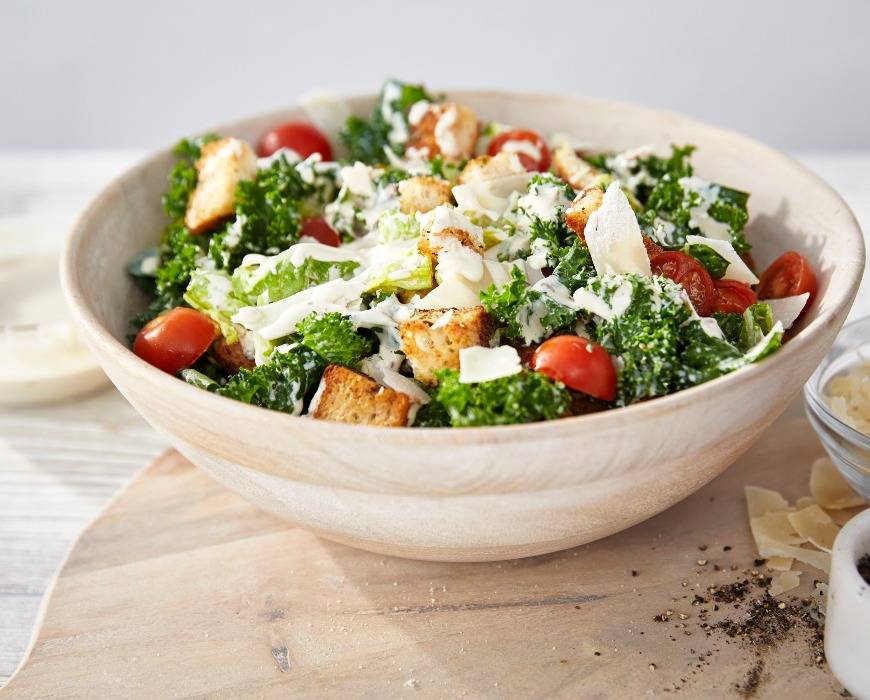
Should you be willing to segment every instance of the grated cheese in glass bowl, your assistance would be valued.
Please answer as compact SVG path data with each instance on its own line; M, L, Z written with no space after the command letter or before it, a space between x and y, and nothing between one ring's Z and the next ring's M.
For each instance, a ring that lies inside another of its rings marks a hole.
M833 462L852 487L866 499L870 501L870 317L846 324L833 347L804 387L807 415Z

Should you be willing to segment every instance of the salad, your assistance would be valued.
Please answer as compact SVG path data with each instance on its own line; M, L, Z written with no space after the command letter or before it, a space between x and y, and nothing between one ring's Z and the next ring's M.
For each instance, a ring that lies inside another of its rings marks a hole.
M144 360L204 390L250 404L311 418L385 426L461 427L542 421L624 406L691 387L763 360L782 345L784 334L812 300L817 286L811 265L797 252L786 252L757 277L745 231L749 194L694 174L691 145L644 146L623 152L580 150L569 136L545 136L521 125L486 122L470 108L429 93L423 86L388 80L369 118L350 116L332 141L311 123L293 122L274 127L255 146L228 135L207 135L181 141L162 202L169 221L158 247L133 260L128 269L150 296L150 305L133 320L132 350ZM310 114L350 114L336 101L322 103Z

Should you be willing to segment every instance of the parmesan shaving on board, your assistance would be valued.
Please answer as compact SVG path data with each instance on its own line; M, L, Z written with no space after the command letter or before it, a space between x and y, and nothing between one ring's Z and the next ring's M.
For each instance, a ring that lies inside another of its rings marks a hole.
M813 461L810 480L810 491L816 503L827 509L842 509L865 505L864 499L854 491L832 462L828 457L823 457Z
M787 514L787 519L796 532L804 539L823 551L828 552L832 550L834 541L840 529L833 521L828 514L817 505L812 505L801 510Z
M771 579L771 584L769 590L771 596L776 597L799 586L800 582L800 576L802 572L796 571L784 571L775 575Z

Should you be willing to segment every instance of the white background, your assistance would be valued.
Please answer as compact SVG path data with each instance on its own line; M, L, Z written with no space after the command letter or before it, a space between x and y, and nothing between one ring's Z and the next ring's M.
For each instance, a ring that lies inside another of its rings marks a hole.
M388 2L339 1L295 3L266 0L187 2L181 0L127 3L119 1L63 2L4 0L0 4L0 86L0 148L155 147L226 120L294 103L300 94L315 86L356 93L375 92L386 74L436 87L496 87L628 100L686 113L739 130L787 150L870 147L870 2L862 0L691 1L687 0L563 2L445 0Z

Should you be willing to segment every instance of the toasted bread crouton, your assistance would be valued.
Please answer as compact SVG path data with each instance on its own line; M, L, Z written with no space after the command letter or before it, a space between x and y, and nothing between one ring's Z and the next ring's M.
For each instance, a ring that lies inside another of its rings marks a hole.
M503 151L492 157L485 155L474 158L467 163L460 174L459 179L459 184L467 184L471 182L483 182L526 172L516 154Z
M604 197L604 193L599 187L589 187L580 191L570 206L565 212L566 224L581 240L585 241L585 227L591 214L601 206Z
M480 306L470 308L439 310L419 310L409 319L400 323L399 328L404 352L411 365L415 378L424 384L433 385L437 383L435 372L444 368L459 369L459 353L461 349L478 345L488 347L495 325L491 316Z
M450 182L433 177L423 176L415 176L399 183L400 201L400 209L403 213L411 214L418 212L427 212L442 204L450 203L452 199Z
M185 216L185 225L194 234L204 232L234 213L236 185L241 181L254 179L258 163L255 153L246 142L233 138L225 138L204 145L196 165L198 176L197 185L189 199Z
M552 153L552 163L558 175L576 190L581 190L595 183L597 179L601 177L601 172L579 157L573 148L566 144L561 144Z
M412 127L408 147L420 150L426 149L429 159L439 155L447 162L456 162L472 157L479 132L479 122L474 112L470 108L450 102L440 104L433 104Z
M316 399L312 401L313 406L309 413L315 418L346 423L361 424L389 427L407 426L412 402L410 396L380 385L368 376L339 365L329 365L324 371Z
M472 250L481 255L484 253L484 245L465 229L449 227L441 230L436 233L430 233L424 230L418 241L418 252L422 255L428 256L432 261L433 265L437 265L438 253L448 245L446 240L451 239L457 240L463 246Z
M255 361L245 355L241 342L237 341L231 344L221 335L214 343L212 347L215 359L222 369L229 375L236 374L242 368L249 369L253 369L255 365Z

